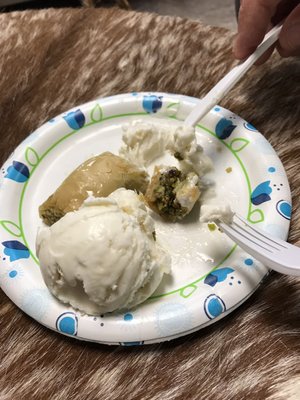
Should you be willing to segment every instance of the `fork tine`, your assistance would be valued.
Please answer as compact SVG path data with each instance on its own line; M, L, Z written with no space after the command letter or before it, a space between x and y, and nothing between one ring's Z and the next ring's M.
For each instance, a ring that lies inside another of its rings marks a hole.
M277 241L275 238L271 238L268 236L266 236L266 232L258 228L254 228L247 220L238 214L235 214L235 217L245 224L245 225L257 235L258 235L265 239L269 243L271 242L278 246L280 246L283 248L287 249L288 247L288 245L283 241L279 239Z
M254 249L257 251L262 252L262 251L266 252L270 255L273 254L272 250L268 247L264 245L265 244L260 241L255 241L255 238L252 236L247 236L242 232L238 231L234 225L233 224L229 225L222 223L218 223L219 227L234 241L238 243L240 242L245 245L252 249Z
M259 246L265 250L271 253L273 253L278 250L278 249L261 240L254 235L246 229L233 222L232 226L236 233L252 242L255 246Z
M258 235L255 229L248 229L251 227L249 226L239 222L233 221L233 225L239 233L243 234L249 238L257 243L262 243L269 248L269 247L274 250L278 251L280 250L280 246L276 245L273 241L269 241L266 237Z

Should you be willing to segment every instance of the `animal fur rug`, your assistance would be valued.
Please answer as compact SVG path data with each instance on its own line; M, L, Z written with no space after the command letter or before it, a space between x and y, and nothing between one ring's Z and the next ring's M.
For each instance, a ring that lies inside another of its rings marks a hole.
M0 291L0 400L92 400L96 399L157 400L231 400L236 399L279 400L300 400L300 279L272 273L264 284L244 305L224 319L210 327L186 337L167 343L134 348L108 347L76 341L48 330L25 315ZM177 18L138 13L116 9L85 8L18 12L0 14L0 162L4 162L13 149L32 131L50 118L72 107L97 97L135 91L163 91L201 97L235 62L231 56L232 34L224 29L205 26L198 22ZM224 101L224 105L255 125L270 141L277 151L286 169L293 194L293 218L289 240L300 246L300 64L299 59L282 60L275 56L267 64L252 70Z

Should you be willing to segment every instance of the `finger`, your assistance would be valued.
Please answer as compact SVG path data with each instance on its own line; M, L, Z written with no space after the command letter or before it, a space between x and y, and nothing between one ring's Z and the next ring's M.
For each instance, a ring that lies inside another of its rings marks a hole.
M274 44L268 49L263 54L254 64L258 66L264 64L270 57L272 54L276 46L276 44ZM267 31L271 30L273 27L274 26L270 23L268 26L268 27Z
M300 2L299 0L281 0L277 7L276 12L272 19L272 25L276 25L285 19Z
M287 18L284 23L282 30L279 37L279 42L277 47L280 55L284 57L300 55L300 5L298 5L291 13Z
M255 63L255 65L261 65L267 61L269 59L273 52L276 46L276 44L273 45L267 50L266 51Z
M236 58L243 59L249 56L257 47L263 39L273 16L276 12L277 6L280 2L280 0L244 0L241 5L238 24L238 34L234 44L233 52Z

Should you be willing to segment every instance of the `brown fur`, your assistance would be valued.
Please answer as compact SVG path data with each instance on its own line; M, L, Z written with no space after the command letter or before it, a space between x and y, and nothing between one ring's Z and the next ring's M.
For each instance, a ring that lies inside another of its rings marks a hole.
M202 331L169 343L136 348L115 348L79 342L49 331L22 313L4 294L0 291L0 400L24 399L29 400L101 399L160 400L216 400L249 399L276 400L299 399L300 359L300 283L298 279L273 273L250 300L227 318ZM51 10L5 14L0 15L0 97L1 131L0 158L1 164L19 142L43 122L75 105L99 96L141 90L180 93L200 97L235 63L231 54L232 34L223 29L206 27L198 23L177 18L127 12L114 9L83 9L55 10ZM223 104L257 126L271 141L285 165L293 193L294 211L290 241L300 245L300 133L299 126L300 104L300 59L280 60L275 56L268 64L255 69L232 91Z
M98 5L105 3L105 1L101 0L81 0L82 5L86 7L94 7ZM117 5L121 7L119 8L129 9L131 8L128 0L116 0Z

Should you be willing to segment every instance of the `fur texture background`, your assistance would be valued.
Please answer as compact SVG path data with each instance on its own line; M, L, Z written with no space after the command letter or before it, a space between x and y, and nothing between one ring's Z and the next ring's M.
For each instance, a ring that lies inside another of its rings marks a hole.
M105 1L101 0L81 0L82 5L86 7L94 7L98 5L101 5L101 3L105 3ZM122 8L126 9L130 9L130 5L129 0L116 0L116 4Z
M300 399L300 280L273 273L262 287L238 310L216 324L199 332L165 344L136 348L115 348L80 342L66 338L39 325L25 315L0 291L0 400L24 399L29 400L101 399L160 400L221 400L244 399L283 400ZM96 97L140 90L180 93L200 97L235 63L231 54L232 34L223 29L206 27L198 23L177 18L127 12L114 9L84 9L50 10L0 14L0 136L0 163L4 161L20 141L41 124L57 114ZM284 163L292 189L294 210L290 241L300 245L300 131L299 127L300 105L300 59L280 60L275 55L268 64L253 70L222 104L251 122L269 138Z

